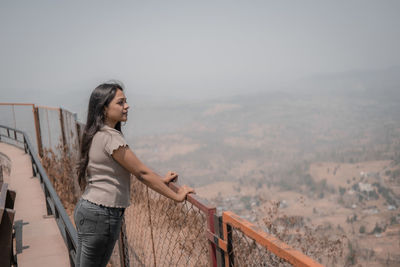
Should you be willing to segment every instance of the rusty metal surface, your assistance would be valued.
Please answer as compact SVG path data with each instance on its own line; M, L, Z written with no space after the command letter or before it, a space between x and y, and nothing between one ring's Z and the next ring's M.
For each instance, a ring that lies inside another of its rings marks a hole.
M225 264L229 264L234 263L233 266L241 266L240 263L249 258L252 262L251 266L263 266L263 264L269 264L275 266L298 266L319 267L324 266L297 250L282 242L275 237L268 234L254 225L238 216L232 212L227 211L223 213L224 239L228 241L231 245L228 244L228 252L225 258ZM246 256L244 255L250 255L250 257Z

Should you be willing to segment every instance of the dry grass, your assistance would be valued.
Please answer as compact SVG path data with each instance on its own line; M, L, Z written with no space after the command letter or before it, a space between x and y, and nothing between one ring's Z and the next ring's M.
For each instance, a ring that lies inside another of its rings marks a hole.
M279 211L280 201L271 201L266 213L267 214L263 220L266 227L269 233L272 234L282 241L299 250L306 255L328 266L345 266L344 255L345 247L347 244L347 238L342 231L333 229L331 224L320 225L316 226L310 223L305 222L304 217L300 216L289 216Z
M77 159L77 153L73 151L69 151L68 147L61 144L57 146L57 151L55 152L50 149L44 149L43 155L41 162L49 178L61 201L69 216L72 217L73 211L74 209L80 194L80 190L77 181L77 176L75 170Z
M133 178L131 193L131 205L127 210L125 215L128 243L131 264L142 266L206 266L209 260L208 247L208 242L204 232L207 228L205 215L193 205L188 202L178 203L166 198L146 187L145 185Z

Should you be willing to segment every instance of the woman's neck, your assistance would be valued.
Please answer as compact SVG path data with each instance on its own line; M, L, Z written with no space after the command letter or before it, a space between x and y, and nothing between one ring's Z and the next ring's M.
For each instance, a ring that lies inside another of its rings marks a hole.
M106 120L104 123L105 125L111 128L115 128L116 123L115 122L111 122Z

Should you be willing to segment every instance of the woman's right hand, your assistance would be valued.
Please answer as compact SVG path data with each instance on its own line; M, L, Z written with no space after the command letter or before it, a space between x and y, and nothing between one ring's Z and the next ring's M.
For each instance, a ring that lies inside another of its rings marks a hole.
M179 188L177 193L178 197L176 200L177 202L181 202L184 201L189 193L195 193L195 190L192 188L188 186L184 185Z

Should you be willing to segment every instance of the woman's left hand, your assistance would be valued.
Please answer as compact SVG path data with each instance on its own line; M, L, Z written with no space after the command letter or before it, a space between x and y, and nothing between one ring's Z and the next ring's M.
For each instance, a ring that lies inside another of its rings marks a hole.
M164 183L168 185L171 182L176 182L178 178L178 174L174 172L170 171L165 175L165 176L163 180Z

